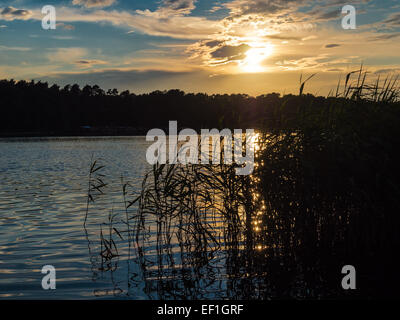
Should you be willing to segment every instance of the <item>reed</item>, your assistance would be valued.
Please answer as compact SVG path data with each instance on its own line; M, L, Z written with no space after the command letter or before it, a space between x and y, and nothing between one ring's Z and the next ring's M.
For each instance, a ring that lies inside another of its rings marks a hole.
M127 227L141 272L141 280L146 283L148 296L166 299L230 298L235 299L357 297L389 296L395 293L400 282L395 255L400 247L400 218L398 213L400 194L397 150L400 140L400 108L397 78L388 77L382 82L378 79L374 84L367 84L367 72L361 69L348 73L342 87L340 79L334 96L317 99L303 93L305 84L311 77L301 83L299 96L287 96L270 119L262 119L258 134L255 172L250 176L235 176L235 165L155 165L145 177L139 194L130 201L126 199L125 186L123 190ZM340 289L341 267L349 263L360 267L362 280L358 292L344 292ZM110 238L104 244L108 256L114 246ZM217 278L222 279L224 284L216 287ZM129 207L135 212L129 216ZM352 81L354 73L358 78Z
M104 167L103 165L99 165L98 162L100 159L93 161L93 156L92 154L88 180L87 201L85 215L84 224L84 228L86 228L87 218L88 220L89 205L94 202L96 197L103 194L103 189L108 185L103 181L104 175L100 172Z

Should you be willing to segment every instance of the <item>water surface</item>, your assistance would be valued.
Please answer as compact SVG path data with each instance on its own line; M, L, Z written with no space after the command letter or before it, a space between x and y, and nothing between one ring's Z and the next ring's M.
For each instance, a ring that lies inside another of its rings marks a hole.
M49 299L53 298L62 299L130 297L139 299L147 297L140 288L128 292L127 288L118 288L117 282L126 282L125 272L118 273L102 272L95 263L97 252L89 252L90 246L97 251L99 225L106 220L107 210L121 211L122 204L121 191L121 176L132 185L131 190L139 189L144 174L149 167L144 156L148 145L144 137L77 137L67 138L0 139L0 298ZM92 155L106 166L103 171L108 184L106 197L99 198L89 212L87 234L82 226L86 208L88 173ZM52 265L56 268L57 284L56 290L43 290L41 286L41 268L45 265ZM120 255L120 263L124 262L124 256Z

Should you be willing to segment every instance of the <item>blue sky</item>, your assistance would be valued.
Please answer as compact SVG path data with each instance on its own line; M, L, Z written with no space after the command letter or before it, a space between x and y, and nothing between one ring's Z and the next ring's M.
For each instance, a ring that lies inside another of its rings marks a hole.
M400 0L357 0L353 1L329 0L229 0L222 1L204 0L160 0L156 1L90 0L36 1L30 0L0 0L0 78L33 79L64 85L68 83L98 84L105 88L128 89L137 93L176 88L194 92L223 93L246 93L254 95L270 92L297 92L299 75L317 73L309 87L310 93L325 94L336 85L340 75L355 69L362 61L370 72L370 78L399 72L400 68ZM54 5L57 13L57 30L43 30L41 26L41 8L45 5ZM349 3L356 8L357 28L353 30L344 30L341 26L341 8Z

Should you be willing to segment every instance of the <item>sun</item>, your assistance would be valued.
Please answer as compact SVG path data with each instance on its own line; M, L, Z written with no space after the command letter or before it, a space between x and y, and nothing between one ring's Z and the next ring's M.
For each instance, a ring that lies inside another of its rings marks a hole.
M269 43L257 43L251 45L249 50L245 54L246 56L244 60L240 63L240 67L242 71L250 73L254 73L261 72L265 71L265 67L261 63L272 54L273 50L273 45Z

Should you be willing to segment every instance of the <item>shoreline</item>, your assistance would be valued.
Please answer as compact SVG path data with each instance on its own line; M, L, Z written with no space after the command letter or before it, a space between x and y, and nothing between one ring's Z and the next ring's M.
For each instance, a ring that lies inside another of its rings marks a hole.
M45 137L43 138L52 137L92 137L111 136L109 137L118 136L146 136L148 130L140 129L134 129L124 130L114 129L110 128L105 130L89 130L67 131L47 131L33 132L29 131L21 132L0 132L0 139L11 138L36 138Z

